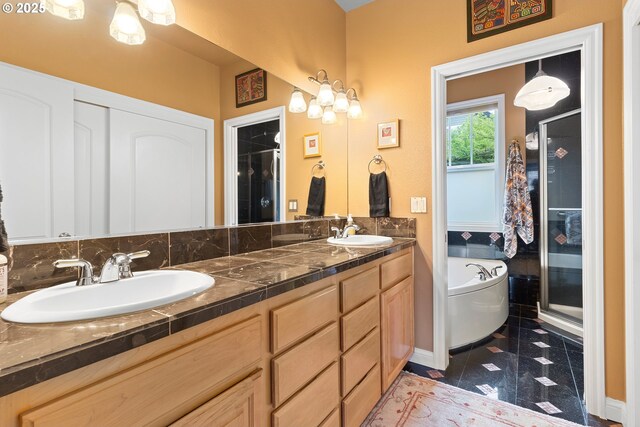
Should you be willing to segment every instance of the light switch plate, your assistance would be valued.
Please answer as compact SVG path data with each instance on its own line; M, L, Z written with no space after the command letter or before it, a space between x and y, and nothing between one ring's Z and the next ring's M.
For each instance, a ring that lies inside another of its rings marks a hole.
M298 212L298 200L296 199L292 199L288 201L288 211L291 212Z
M426 197L411 197L410 201L411 205L411 213L426 213L427 211L427 204Z

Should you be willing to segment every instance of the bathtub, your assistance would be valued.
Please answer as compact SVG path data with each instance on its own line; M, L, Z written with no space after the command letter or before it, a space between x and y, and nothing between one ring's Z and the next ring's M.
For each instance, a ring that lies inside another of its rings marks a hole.
M450 348L456 348L467 345L480 340L490 335L504 323L508 316L508 278L507 268L504 262L496 260L448 257L448 335ZM464 267L470 263L482 264L490 272L495 266L500 266L497 277L489 278L484 281L480 280L476 266Z

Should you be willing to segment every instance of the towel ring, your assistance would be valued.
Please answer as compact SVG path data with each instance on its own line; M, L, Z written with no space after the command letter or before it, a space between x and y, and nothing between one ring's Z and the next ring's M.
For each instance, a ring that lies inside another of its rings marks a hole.
M315 168L320 168L318 169L323 170L326 168L326 164L323 160L320 161L312 166L311 173L313 175Z
M381 155L377 154L379 155L375 155L368 165L368 169L369 173L372 173L370 168L372 163L378 164L382 163L384 164L384 168L383 172L386 172L387 168L387 164L386 163L383 159Z

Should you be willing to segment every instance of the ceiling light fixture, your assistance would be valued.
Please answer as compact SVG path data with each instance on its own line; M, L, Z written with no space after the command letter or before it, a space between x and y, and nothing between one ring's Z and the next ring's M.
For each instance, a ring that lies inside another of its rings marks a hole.
M85 10L84 0L41 0L41 4L45 5L45 9L54 15L70 20L76 20L83 19Z
M307 110L307 117L311 119L322 119L322 124L332 124L337 122L337 118L336 113L346 113L348 119L358 119L362 117L363 113L362 108L355 89L351 88L346 90L342 80L336 80L330 85L327 72L323 69L317 72L315 77L307 77L310 81L319 85L320 87L316 96L312 96L309 102L308 109L302 92L299 88L294 87L289 104L289 111L293 113L301 113Z
M569 96L571 90L566 83L559 79L548 75L542 71L542 61L540 58L539 63L539 70L532 80L524 85L517 94L514 101L514 106L523 107L531 111L543 110L551 107L561 100Z
M299 88L294 87L288 108L290 112L295 113L301 113L307 111L307 105L303 95Z
M176 23L176 17L175 8L171 0L138 0L138 11L141 17L150 22L161 25L170 25Z
M131 45L141 45L146 39L146 34L144 29L141 24L135 11L131 4L125 1L118 3L114 16L110 25L110 35L115 39L120 42Z

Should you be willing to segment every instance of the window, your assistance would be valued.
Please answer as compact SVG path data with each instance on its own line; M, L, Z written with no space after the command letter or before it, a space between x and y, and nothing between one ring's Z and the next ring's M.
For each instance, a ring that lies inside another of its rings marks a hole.
M501 222L504 176L504 150L505 146L504 127L504 94L450 104L447 108L446 129L447 154L448 222L450 231L499 231L503 228Z

